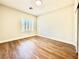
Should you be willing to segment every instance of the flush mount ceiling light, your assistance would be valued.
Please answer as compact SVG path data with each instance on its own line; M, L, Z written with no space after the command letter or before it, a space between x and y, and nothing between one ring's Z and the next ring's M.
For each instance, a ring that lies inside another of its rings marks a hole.
M42 5L42 1L40 0L36 0L35 3L37 6L41 6Z

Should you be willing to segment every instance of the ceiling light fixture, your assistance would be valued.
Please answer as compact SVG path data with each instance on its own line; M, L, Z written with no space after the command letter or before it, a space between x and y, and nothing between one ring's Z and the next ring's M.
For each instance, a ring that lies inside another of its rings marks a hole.
M35 3L37 6L41 6L42 5L42 1L40 0L36 0Z

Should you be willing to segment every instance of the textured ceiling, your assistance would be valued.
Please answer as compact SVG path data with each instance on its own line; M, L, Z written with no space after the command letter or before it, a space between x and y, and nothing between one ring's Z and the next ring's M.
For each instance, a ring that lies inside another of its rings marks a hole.
M34 1L36 0L0 0L0 4L2 4L8 6L12 8L16 8L17 9L28 13L33 15L38 16L51 11L64 7L69 5L74 4L75 1L73 0L42 0L43 4L42 5L38 7L36 6ZM31 10L29 10L29 7L33 7L33 9Z

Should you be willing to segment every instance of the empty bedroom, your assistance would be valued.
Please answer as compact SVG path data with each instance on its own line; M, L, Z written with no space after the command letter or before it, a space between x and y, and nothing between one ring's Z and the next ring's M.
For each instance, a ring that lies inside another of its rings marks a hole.
M0 59L77 59L77 27L77 17L76 19L77 14L75 0L0 0Z

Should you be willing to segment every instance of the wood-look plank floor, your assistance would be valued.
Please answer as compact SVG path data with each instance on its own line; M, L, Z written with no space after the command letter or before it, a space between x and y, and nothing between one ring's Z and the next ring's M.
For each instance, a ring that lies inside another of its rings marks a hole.
M75 47L69 44L64 43L53 40L52 40L45 38L37 36L33 36L35 37L31 37L18 40L10 42L5 43L1 43L0 46L0 59L77 59L76 50L75 52Z

